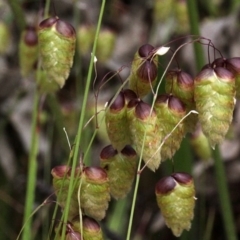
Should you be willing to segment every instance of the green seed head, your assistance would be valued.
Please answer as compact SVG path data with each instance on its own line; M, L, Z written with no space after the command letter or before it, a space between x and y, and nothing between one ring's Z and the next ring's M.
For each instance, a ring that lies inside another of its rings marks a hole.
M69 191L69 187L70 177L72 169L70 167L63 165L65 166L57 166L52 169L53 183L53 187L57 198L57 202L61 207L63 211L65 208L66 203ZM79 211L78 196L77 191L78 193L79 181L79 174L75 173L75 178L74 180L76 184L71 199L69 213L68 218L69 216L69 220L76 216L77 215Z
M65 238L63 239L70 240L83 240L83 238L81 236L79 228L75 227L73 223L69 222L68 222L66 227ZM55 237L56 240L61 240L62 238L62 226L61 227L59 233ZM58 229L57 227L56 231ZM60 224L62 225L63 225L64 224Z
M38 38L36 29L32 27L28 27L22 32L19 47L19 62L22 76L26 77L33 69L38 57Z
M198 124L196 129L195 130L191 135L190 133L190 143L193 148L194 151L199 158L203 160L208 160L210 159L212 155L211 152L211 148L208 140L204 133L203 134L202 128L200 124Z
M174 6L174 13L176 20L175 20L177 24L176 28L176 32L180 35L182 34L186 34L189 30L189 26L188 12L187 1L185 0L176 0Z
M180 69L176 69L176 70L169 70L166 76L166 82L165 89L167 93L171 93L175 96L182 100L186 105L192 105L193 103L194 89L194 83L193 79L189 74L185 72Z
M137 166L137 162L138 158L136 153L134 149L129 145L125 146L121 152L117 152L112 145L108 145L101 151L100 156L101 165L107 172L109 178L110 188L110 192L112 196L116 199L124 198L131 189L132 184L135 177Z
M83 218L83 232L84 240L103 240L103 236L101 228L98 222L95 220L86 216L84 217Z
M195 84L194 98L196 102L196 109L199 113L198 117L200 122L202 126L203 132L207 137L209 139L210 145L214 148L215 145L222 142L228 130L230 124L232 120L233 111L234 107L235 87L235 79L233 73L222 67L218 67L214 68L208 65L209 66L205 66L195 78L194 84Z
M111 105L107 107L105 116L105 120L108 136L114 148L115 148L119 151L121 151L127 144L131 144L131 139L129 135L129 128L127 120L127 113L124 94L125 93L121 92L119 94L114 101L110 100L108 105L111 104Z
M93 43L94 39L94 35L95 29L93 26L89 25L81 25L77 30L77 43L78 51L80 55L85 55L89 53L90 53L91 47Z
M186 110L185 106L181 100L174 96L170 94L164 94L159 96L158 96L155 103L154 108L157 114L157 118L159 135L163 136L163 138L167 137L162 147L161 152L161 157L162 161L167 159L171 159L175 153L179 148L183 138L185 135L185 123L181 122L182 118L186 115Z
M11 36L10 32L6 23L2 21L0 21L0 40L1 38L0 45L0 54L6 54L8 52L11 40Z
M105 217L106 211L108 207L108 203L110 200L110 195L109 180L106 172L103 168L97 167L85 167L81 179L81 207L83 211L84 214L97 220L101 220Z
M64 84L69 75L70 69L73 63L73 57L75 52L75 48L76 34L74 28L68 23L59 19L58 17L52 17L42 21L39 25L38 38L39 36L39 47L40 53L42 60L42 67L46 72L50 81L55 81L62 88Z
M111 56L113 52L115 46L116 38L116 34L112 29L108 28L105 28L100 31L98 41L97 43L96 56L99 62L104 63L108 62L107 61Z
M155 110L151 108L151 106L144 102L138 99L133 99L128 103L127 114L129 125L130 132L133 143L136 149L137 154L142 157L144 161L151 170L154 171L159 167L161 160L159 150L160 152L161 135L159 135L158 127L157 122L157 116Z
M144 44L144 45L140 47L136 54L135 54L131 69L130 75L128 79L129 81L129 88L135 92L136 92L139 97L141 98L148 94L154 87L156 83L157 75L157 58L154 54L154 47L149 44Z
M165 177L159 180L156 185L155 190L158 205L165 220L166 224L172 231L175 236L179 237L184 229L189 230L191 226L191 221L193 218L194 214L193 210L195 205L195 192L194 185L192 177L188 174L184 173L173 173L171 176Z
M175 1L171 0L166 1L162 0L155 0L153 3L153 19L155 23L164 22L168 20L171 15L172 17L173 11L173 6L176 4Z
M180 69L175 69L177 70L169 70L166 76L166 82L165 89L167 93L171 93L172 94L176 97L178 98L185 104L187 113L192 110L195 110L194 93L194 83L193 79L189 74L185 72ZM185 131L188 132L192 132L195 128L196 122L197 124L198 119L196 114L190 114L185 120L185 127L186 125Z
M82 219L82 226L83 234L82 232L83 238L85 240L103 240L103 236L101 228L98 222L92 218L91 218L87 216L83 216ZM80 220L79 216L76 216L71 222L71 227L74 231L79 232L81 231L81 227Z

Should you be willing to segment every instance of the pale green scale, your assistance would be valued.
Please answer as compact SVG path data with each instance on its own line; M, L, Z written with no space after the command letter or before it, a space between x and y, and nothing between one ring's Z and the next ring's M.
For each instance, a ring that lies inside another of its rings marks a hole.
M133 157L125 156L121 153L117 153L116 155L111 158L107 160L101 161L101 167L105 168L106 167L107 167L107 171L110 184L110 192L112 196L116 199L124 198L126 195L131 189L136 173L138 159L137 155L131 156Z
M42 59L42 66L46 71L49 77L49 80L56 81L61 87L64 85L65 81L68 77L71 67L73 63L73 59L75 47L75 37L67 38L57 33L56 27L48 28L39 30L38 37L39 35L39 43L40 51Z
M25 43L24 39L26 32L27 31L23 31L23 32L21 35L21 37L19 47L19 62L22 76L25 77L33 70L34 66L34 65L37 61L38 55L38 44L36 44L33 46L29 46Z
M101 182L95 181L95 184L93 181L89 181L83 172L82 176L81 191L80 197L81 201L81 207L83 210L84 214L85 214L97 220L101 220L105 217L106 211L108 207L108 203L110 200L109 180L107 178L105 181Z
M184 229L189 230L191 226L191 221L194 215L195 197L195 191L193 182L190 183L192 184L182 185L176 182L175 188L170 192L166 194L157 194L157 202L160 209L164 217L166 224L172 231L175 236L179 237Z
M195 81L195 94L196 108L199 113L199 119L201 123L203 130L204 134L208 137L210 144L213 148L217 144L221 143L225 136L227 132L232 119L233 110L234 106L234 102L235 88L234 81L228 82L224 82L218 79L216 75L213 77L199 81Z
M169 109L167 103L157 104L156 102L154 108L157 114L157 120L159 124L159 134L163 136L164 137L168 136L168 134L172 133L171 134L165 141L160 152L162 161L166 160L167 159L171 159L176 152L179 148L183 138L185 134L185 127L183 123L179 123L181 119L185 116L186 112L177 113ZM176 124L179 124L177 128L171 133L172 130L178 125Z
M53 185L57 198L57 202L61 207L63 210L65 207L65 205L66 203L69 190L69 185L70 179L66 177L67 178L58 179L54 177L53 180ZM75 188L71 199L68 217L68 219L72 219L73 218L78 214L79 210L79 205L77 197L77 192ZM79 186L79 179L76 179L77 183L76 182L76 186Z
M130 74L127 80L129 81L129 89L130 89L137 93L137 95L141 98L145 96L153 90L155 86L157 81L157 77L154 79L147 81L139 77L137 72L146 59L140 57L138 53L138 52L134 55L134 59L131 68ZM153 64L155 64L157 67L157 57L155 56L152 60Z
M128 144L131 144L131 141L127 119L127 115L126 106L124 106L121 110L117 112L111 111L109 107L106 110L105 120L108 136L114 148L120 151Z
M141 156L141 151L142 153L142 157L148 168L154 171L158 168L161 162L160 150L161 138L160 134L159 134L157 122L157 117L154 111L153 111L151 116L144 120L138 119L135 115L135 110L134 108L127 111L128 120L129 124L129 128L131 133L132 140L137 152L138 156Z

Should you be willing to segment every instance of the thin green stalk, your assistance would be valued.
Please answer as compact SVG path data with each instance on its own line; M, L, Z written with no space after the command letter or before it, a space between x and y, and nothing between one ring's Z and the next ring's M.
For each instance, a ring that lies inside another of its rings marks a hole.
M98 37L100 30L101 25L104 11L105 7L106 0L103 0L101 5L100 14L98 19L98 23L96 31L95 40L94 42L92 54L88 71L87 81L86 83L81 112L79 123L75 144L76 145L73 158L72 168L69 185L69 189L70 189L66 202L66 207L64 213L64 222L67 222L70 205L71 197L73 192L74 178L74 174L78 161L79 152L79 148L81 141L81 139L84 123L86 109L88 96L91 82L94 63ZM63 228L63 232L67 231L66 230L66 226L64 223ZM62 234L62 240L64 240L64 236Z
M131 210L129 221L127 235L126 240L130 240L131 233L133 220L133 217L135 209L136 202L138 189L139 184L140 180L140 174L141 176L140 172L138 175L137 173L136 179L134 191ZM139 172L141 165L141 159L139 162L138 168L138 172Z
M215 171L215 178L217 182L218 191L219 195L220 203L222 214L226 235L226 239L231 240L237 240L236 230L235 228L230 199L227 183L226 175L223 162L218 146L217 146L213 152Z
M27 191L25 197L26 197L25 202L25 206L24 217L23 222L26 223L26 224L23 231L23 235L22 239L27 240L31 239L31 229L32 221L30 217L33 210L34 201L35 195L36 175L37 171L37 164L38 142L38 133L37 124L38 112L39 94L37 90L36 89L34 96L33 112L32 116L31 135L31 142L30 153L28 162L28 166L27 187Z
M44 180L47 184L51 184L51 175L49 174L51 171L51 147L49 147L48 151L44 159L44 170L43 177L44 175ZM50 218L49 214L45 215L47 214L45 213L49 213L49 206L46 210L45 208L42 214L42 219L43 227L42 234L43 238L41 239L47 238L45 237L49 235ZM51 145L53 141L53 137L54 129L53 124L50 124L50 126L48 126L47 136L50 141Z
M189 18L190 28L191 34L196 35L200 35L199 24L199 20L197 8L197 1L195 0L187 0L188 14ZM201 44L194 44L194 49L196 61L196 65L198 71L199 70L204 66L204 59L203 50Z
M45 4L44 11L44 18L47 18L49 14L50 4L51 0L47 0Z
M210 209L208 216L208 220L207 221L205 233L203 239L206 240L211 240L211 236L213 231L213 227L215 218L215 209L213 208L214 209Z
M20 1L18 0L8 0L8 3L13 13L15 20L16 24L17 24L20 31L23 31L26 26L26 23L24 14L22 9L20 5Z
M187 0L188 15L190 27L190 30L192 35L200 35L199 20L198 10L197 5L197 1L195 0ZM203 67L205 62L204 60L204 56L202 46L201 44L194 44L195 62L196 68L198 71ZM192 231L191 237L193 237L193 232L196 232L197 224L197 219L195 218L192 223ZM180 239L186 239L188 238L190 234L184 234L182 238ZM191 162L190 158L189 160L188 159L189 163ZM190 169L188 169L189 171L190 173ZM192 168L192 163L191 166Z

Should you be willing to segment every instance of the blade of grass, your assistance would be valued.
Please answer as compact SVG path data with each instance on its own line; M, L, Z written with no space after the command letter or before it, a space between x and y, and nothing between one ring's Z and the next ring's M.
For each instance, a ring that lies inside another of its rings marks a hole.
M187 0L188 14L189 18L190 28L191 34L196 35L200 35L199 24L199 17L197 9L197 1L195 0ZM200 44L194 44L194 49L196 61L196 66L197 70L200 70L204 65L204 57L202 47Z
M218 146L216 146L215 150L213 150L214 163L215 171L215 176L217 184L220 202L221 209L226 235L226 239L231 240L237 240L236 230L235 228L233 214L231 206L230 198L227 184L227 180L223 162Z
M192 35L200 35L199 21L199 17L197 5L197 1L195 0L187 0L188 15L190 27L190 30ZM194 44L195 61L196 69L199 71L204 65L204 56L203 52L202 45L198 44ZM192 238L193 236L193 234L196 233L197 229L197 221L196 217L195 217L192 223L192 231L186 234L186 232L181 238L181 240L187 239L191 235ZM188 170L190 174L191 173L192 165L192 161L188 155L188 160L187 160L189 165L186 170ZM202 204L202 200L204 199L200 199ZM186 141L189 141L187 138ZM188 144L188 148L189 150L189 146ZM185 166L187 165L186 163ZM192 159L192 155L191 158Z
M20 31L24 30L25 26L26 28L26 23L24 14L22 9L20 5L21 1L17 0L10 0L8 1L7 1L10 7L15 18L15 21Z
M28 164L27 186L27 191L25 197L25 206L24 217L23 222L26 223L23 231L23 235L22 239L27 240L31 239L31 228L32 222L31 218L29 218L33 209L35 195L35 191L37 167L37 163L38 143L38 133L37 124L38 112L39 94L37 90L36 89L34 96L33 112L32 116L31 137L31 144L29 157Z
M132 202L132 205L130 215L127 234L126 240L130 240L131 238L130 239L131 234L133 219L133 217L135 209L136 202L138 189L139 184L140 180L140 175L142 174L137 174L136 179L134 190ZM138 173L141 167L141 159L139 162L138 169Z
M77 134L75 141L76 148L75 149L73 157L72 169L70 178L69 187L69 191L66 202L66 207L64 213L64 222L67 222L70 205L71 197L73 192L74 178L75 170L77 165L77 161L79 154L79 148L81 141L81 139L84 123L86 109L88 96L92 77L94 63L95 59L95 55L97 44L98 37L100 30L101 25L104 11L105 7L106 0L103 0L101 6L95 37L92 54L89 67L88 72L87 80L85 88L83 100L80 117L78 129ZM63 228L63 232L67 231L66 230L66 226L64 223ZM62 234L62 240L64 240L64 236Z
M25 197L25 207L23 223L25 224L25 226L23 230L23 235L22 239L27 240L31 239L31 234L32 218L30 218L34 203L35 196L35 192L37 173L37 162L38 144L39 132L37 124L38 124L38 109L40 97L40 96L38 91L36 87L34 95L33 108L32 120L31 133L31 142L29 158L28 163L27 189L27 191ZM47 0L46 3L45 13L47 13L49 7L50 1L51 0ZM38 64L37 68L39 69L40 68L40 64ZM37 83L39 79L35 79ZM16 1L15 4L12 0L12 3L16 5ZM19 19L18 19L20 21L24 21ZM23 15L22 18L24 19ZM39 77L38 75L37 78Z

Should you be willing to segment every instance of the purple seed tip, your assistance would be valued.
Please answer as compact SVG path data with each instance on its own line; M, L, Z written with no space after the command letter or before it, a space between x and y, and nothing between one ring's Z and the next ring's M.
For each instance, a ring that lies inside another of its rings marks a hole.
M153 51L154 47L152 45L148 44L145 44L141 46L138 51L140 57L144 58L149 57L149 54Z
M191 175L186 173L181 172L179 173L174 173L171 175L178 183L183 184L187 184L193 180L191 179L193 179Z
M175 188L176 184L176 183L175 179L171 176L166 176L168 177L164 177L158 181L155 187L155 192L158 194L166 194L173 190Z

